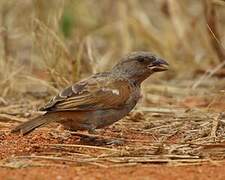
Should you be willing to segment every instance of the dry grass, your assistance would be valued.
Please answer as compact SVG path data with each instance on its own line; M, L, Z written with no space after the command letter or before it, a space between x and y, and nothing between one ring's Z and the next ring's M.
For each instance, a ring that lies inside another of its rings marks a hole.
M187 77L192 78L194 74L189 73L199 69L203 69L207 70L212 64L218 65L224 61L224 51L222 47L225 38L222 29L224 29L225 24L223 20L225 18L223 1L195 1L183 0L185 1L155 0L149 1L145 0L137 1L138 0L126 1L117 0L111 2L104 0L99 3L95 0L74 1L64 0L39 1L35 0L28 0L21 2L14 0L2 0L0 12L1 19L0 26L1 41L0 48L0 90L3 98L9 94L13 95L28 92L36 94L46 92L55 93L56 89L64 87L69 83L79 80L82 77L95 72L106 70L116 62L119 57L128 52L135 50L148 50L159 54L170 62L171 66L170 78L178 77ZM42 82L47 80L47 84Z

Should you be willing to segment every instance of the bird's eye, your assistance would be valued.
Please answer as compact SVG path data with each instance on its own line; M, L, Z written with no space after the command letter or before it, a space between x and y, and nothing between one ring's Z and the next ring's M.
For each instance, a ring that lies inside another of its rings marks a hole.
M139 57L138 62L142 62L141 63L145 61L145 58L140 58Z

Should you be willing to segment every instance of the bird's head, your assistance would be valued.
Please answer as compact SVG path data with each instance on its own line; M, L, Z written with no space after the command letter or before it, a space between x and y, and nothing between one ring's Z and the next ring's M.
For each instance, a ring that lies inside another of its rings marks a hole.
M139 51L140 52L135 52L131 53L124 57L122 59L118 64L113 67L112 72L115 73L121 74L132 80L133 80L138 83L140 83L150 76L152 74L156 72L159 72L168 70L168 68L169 64L164 60L151 53Z

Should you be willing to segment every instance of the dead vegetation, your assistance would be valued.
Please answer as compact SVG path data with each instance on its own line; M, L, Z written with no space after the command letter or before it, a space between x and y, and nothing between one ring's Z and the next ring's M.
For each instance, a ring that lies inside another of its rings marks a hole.
M2 0L1 5L1 49L0 53L1 63L1 91L2 97L6 97L9 93L26 93L30 91L50 92L55 93L56 89L61 88L68 84L69 82L73 82L93 72L104 71L114 64L121 55L134 50L148 50L159 54L170 62L171 66L170 79L177 77L187 77L192 78L196 70L202 70L206 71L213 68L218 65L214 74L224 66L224 49L223 45L224 35L221 30L224 29L224 8L223 1L182 1L182 2L166 0L154 1L150 2L145 0L139 1L134 0L127 2L118 0L110 2L106 1L97 4L95 0L89 1L60 1L60 0L45 2L46 1L28 0L19 3L14 0L6 1ZM29 8L31 11L24 11ZM191 70L187 73L186 69ZM182 66L185 62L186 66Z
M14 168L32 166L61 166L76 164L77 166L86 164L103 167L131 166L140 163L147 163L175 165L188 165L210 163L208 162L217 164L224 159L225 141L224 133L225 129L225 118L224 113L210 112L205 110L167 107L148 108L139 107L126 118L115 125L105 130L99 130L99 135L88 135L85 133L77 133L67 134L61 130L54 131L56 125L45 127L27 136L23 137L16 135L10 135L9 130L14 124L25 120L28 110L24 110L24 113L13 112L9 116L12 107L1 109L1 133L2 138L1 146L4 147L1 151L1 166ZM110 143L112 138L116 145ZM23 117L15 117L16 114ZM4 151L9 148L11 151Z
M0 166L14 168L33 166L41 166L92 165L102 167L109 167L132 166L140 163L144 164L193 165L209 163L217 164L224 160L225 141L225 67L225 34L223 30L225 26L225 3L221 0L208 0L204 1L188 0L179 1L175 0L135 0L125 1L119 0L111 1L85 0L81 1L59 0L27 0L19 2L15 0L1 0L0 5L0 145ZM145 50L155 52L170 62L170 71L147 80L143 88L143 100L131 115L106 130L100 130L98 136L93 136L92 142L81 141L87 135L76 133L68 136L61 130L51 133L57 125L43 128L25 137L16 136L9 133L10 128L16 124L38 114L35 110L63 87L93 73L109 69L122 55L135 50ZM108 144L105 140L113 138L123 143L116 145Z

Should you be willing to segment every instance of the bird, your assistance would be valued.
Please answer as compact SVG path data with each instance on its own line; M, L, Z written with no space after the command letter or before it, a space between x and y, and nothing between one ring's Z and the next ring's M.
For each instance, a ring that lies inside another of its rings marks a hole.
M62 90L45 105L38 110L45 112L44 114L22 123L11 130L12 133L20 132L23 135L27 134L39 127L54 122L62 124L66 130L72 131L85 130L89 133L95 133L97 129L103 128L107 126L111 125L124 117L134 108L141 96L141 83L151 75L157 72L160 72L168 70L169 64L164 60L151 52L145 51L138 51L129 53L120 59L120 60L110 71L93 74L89 77L78 82Z

